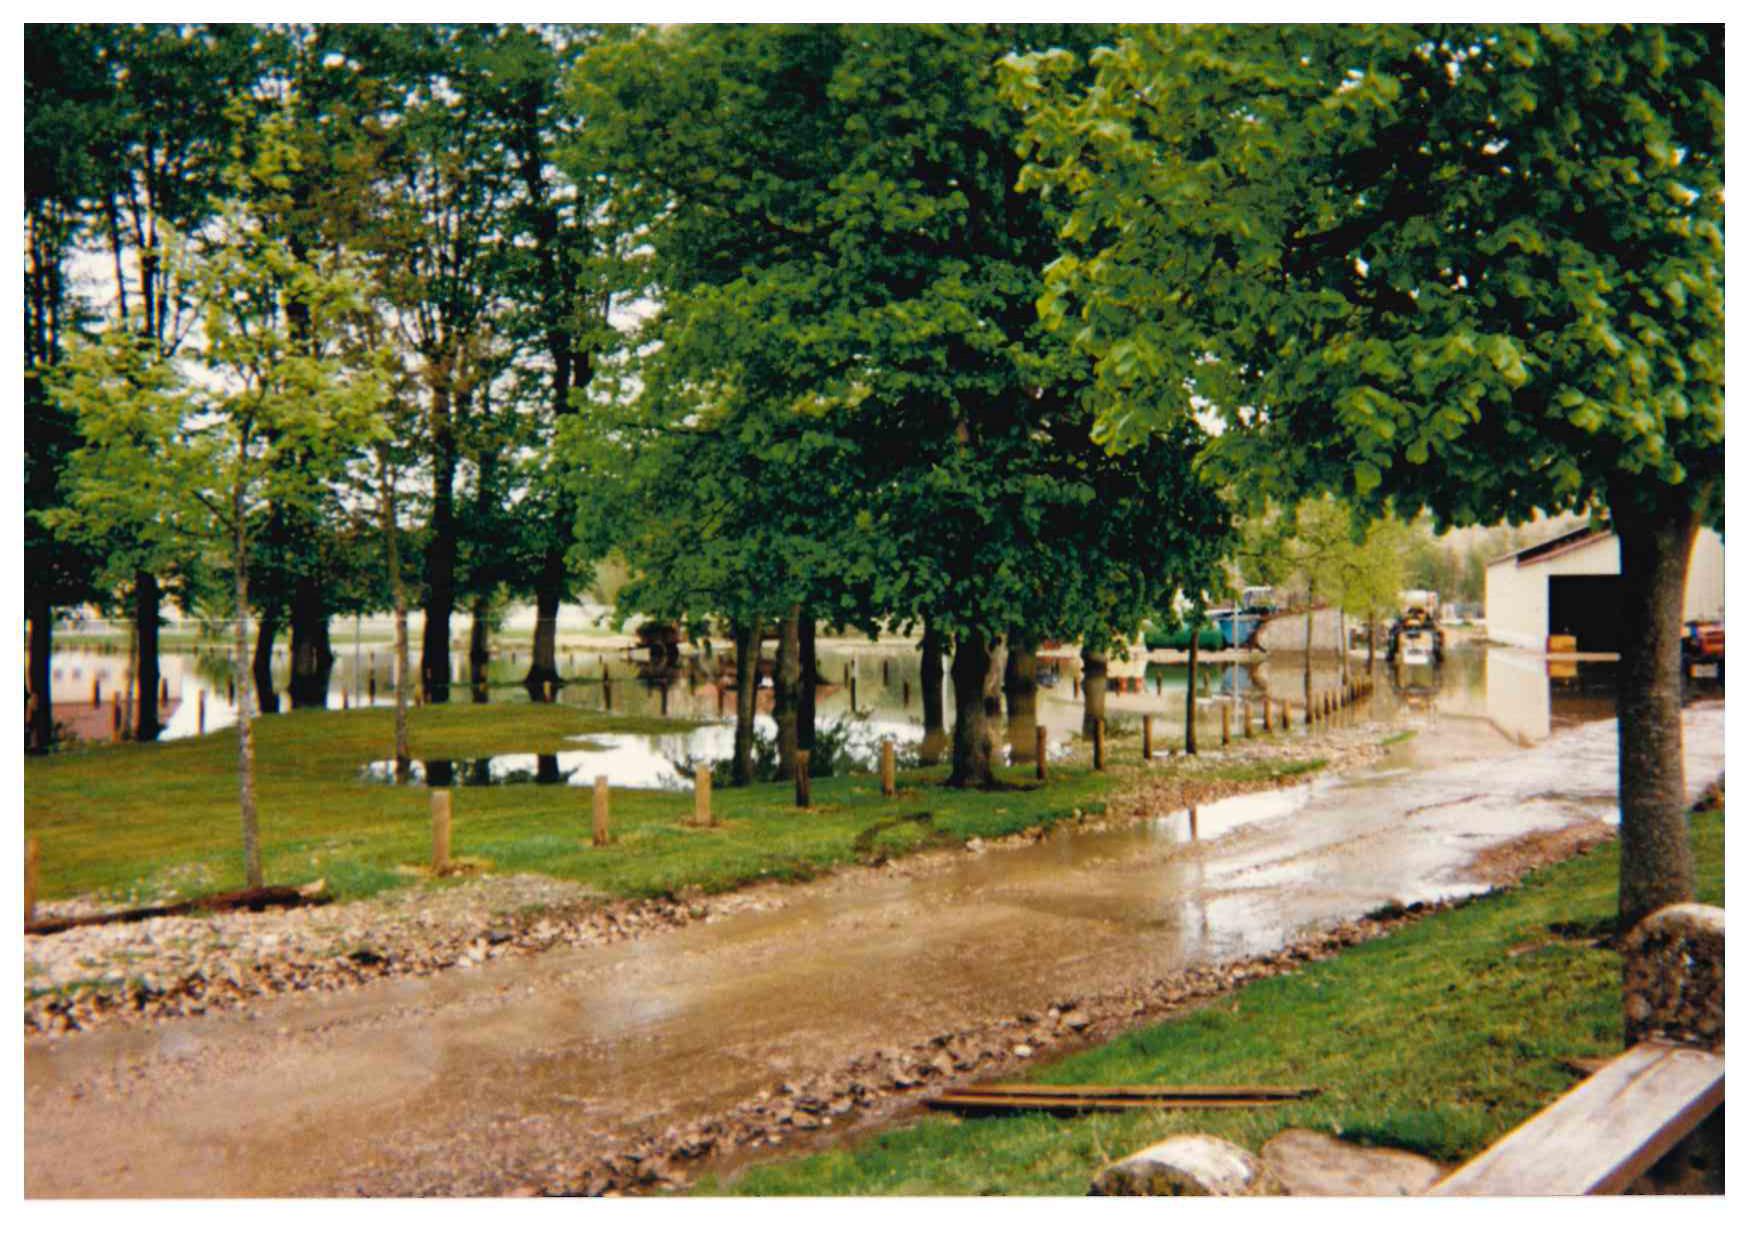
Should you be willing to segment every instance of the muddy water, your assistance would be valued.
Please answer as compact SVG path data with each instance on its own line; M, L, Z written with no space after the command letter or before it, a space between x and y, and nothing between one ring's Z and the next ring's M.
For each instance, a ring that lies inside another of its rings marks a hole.
M1042 1007L1062 996L1111 991L1185 966L1270 949L1309 927L1355 916L1391 900L1410 901L1472 890L1462 868L1478 851L1501 840L1603 814L1613 803L1615 732L1610 722L1577 724L1526 750L1483 720L1442 720L1447 742L1467 734L1466 748L1446 743L1381 768L1101 834L1062 834L1034 847L963 855L943 868L905 879L854 874L793 893L784 905L609 948L566 950L332 996L292 996L262 1004L255 1019L217 1017L26 1046L26 1182L30 1194L220 1195L483 1190L512 1184L610 1134L706 1115L790 1076L831 1068L875 1046L902 1045L969 1023ZM1723 709L1710 702L1687 712L1687 778L1693 793L1723 769Z

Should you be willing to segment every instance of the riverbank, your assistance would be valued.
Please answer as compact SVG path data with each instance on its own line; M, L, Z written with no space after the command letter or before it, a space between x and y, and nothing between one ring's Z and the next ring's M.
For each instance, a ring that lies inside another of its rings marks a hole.
M328 906L106 925L25 938L26 1031L57 1036L119 1021L137 1023L217 1012L288 991L348 989L390 976L422 975L560 947L604 944L783 904L803 881L846 870L848 882L925 872L960 848L1025 847L1062 828L1090 829L1370 761L1381 753L1382 725L1263 738L1199 756L1160 759L1143 771L1135 740L1113 739L1108 772L1094 772L1079 742L1039 786L1028 768L1004 772L1004 793L961 792L942 787L943 767L902 771L896 800L882 798L875 776L849 775L815 781L815 808L797 811L785 784L716 790L716 827L693 827L689 792L614 791L612 846L588 846L589 789L525 785L454 789L455 852L484 873L434 881L419 871L429 854L427 791L367 784L357 770L377 754L384 720L361 715L300 713L263 719L258 738L264 852L269 881L297 885L320 882L341 900ZM33 759L26 788L26 820L42 851L39 916L70 915L227 889L241 883L235 851L234 749L224 737ZM610 716L559 706L428 707L412 712L415 754L488 752L505 746L573 748L578 734L646 736L684 731L690 724Z

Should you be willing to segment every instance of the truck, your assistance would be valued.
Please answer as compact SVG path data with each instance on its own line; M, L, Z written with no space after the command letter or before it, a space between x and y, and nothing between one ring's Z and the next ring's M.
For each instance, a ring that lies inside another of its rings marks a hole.
M1724 656L1725 652L1724 625L1722 621L1696 621L1684 623L1681 647L1682 676L1684 680L1694 677L1696 669L1703 667L1715 667L1720 687L1724 680Z

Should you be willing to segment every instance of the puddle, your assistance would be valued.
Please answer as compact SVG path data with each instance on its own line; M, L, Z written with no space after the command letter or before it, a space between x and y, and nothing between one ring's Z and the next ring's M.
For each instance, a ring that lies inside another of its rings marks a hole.
M1231 797L1154 818L1148 829L1149 839L1174 843L1203 842L1218 838L1240 828L1297 812L1309 804L1316 784L1305 783L1282 789L1274 789Z

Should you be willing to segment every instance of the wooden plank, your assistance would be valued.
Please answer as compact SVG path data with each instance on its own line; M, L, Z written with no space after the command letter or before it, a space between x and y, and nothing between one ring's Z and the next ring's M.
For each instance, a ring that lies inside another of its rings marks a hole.
M1294 1099L1314 1096L1320 1091L1316 1088L1249 1085L1071 1085L1017 1083L1013 1084L983 1084L959 1087L953 1093L997 1097L1020 1095L1153 1098L1189 1098L1208 1097Z
M992 1114L1036 1111L1057 1114L1077 1114L1089 1111L1113 1111L1143 1109L1231 1109L1278 1105L1286 1099L1190 1098L1146 1098L1027 1095L996 1096L949 1092L928 1100L929 1107L973 1114Z
M1724 1059L1720 1054L1649 1041L1633 1047L1429 1190L1433 1196L1574 1196L1620 1193L1724 1101Z

